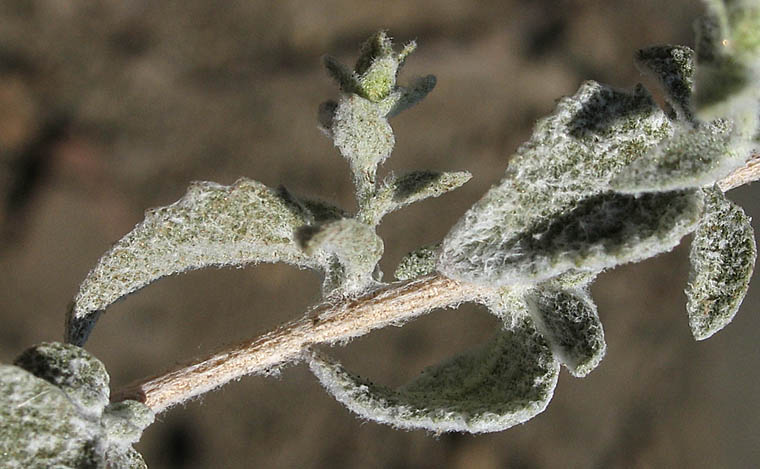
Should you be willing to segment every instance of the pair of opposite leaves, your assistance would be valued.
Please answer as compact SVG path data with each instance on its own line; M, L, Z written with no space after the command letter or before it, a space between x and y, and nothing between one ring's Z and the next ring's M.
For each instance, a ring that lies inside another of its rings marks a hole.
M492 343L481 350L455 358L429 370L398 392L367 384L319 354L312 355L311 368L331 393L362 416L406 428L424 428L434 431L497 431L524 421L544 409L552 395L561 361L575 374L583 376L597 365L604 352L603 333L593 304L586 292L587 283L596 273L622 263L641 260L673 248L687 234L697 229L691 255L693 274L688 292L690 321L695 337L704 339L725 325L734 315L747 289L755 256L754 236L747 217L717 189L706 188L743 163L730 121L696 122L688 104L692 76L691 51L682 47L662 47L641 51L638 61L662 80L673 112L666 116L641 86L629 94L592 82L584 83L575 95L560 101L554 114L537 123L532 138L517 151L503 180L464 215L443 242L435 267L449 277L491 286L495 294L483 301L505 324ZM175 204L147 212L145 220L109 250L85 279L67 320L67 340L82 345L99 315L109 304L165 275L208 266L283 261L302 267L326 270L336 251L301 248L295 234L305 226L335 226L326 237L356 244L359 254L366 236L353 237L345 233L363 231L341 211L323 203L301 199L244 178L230 187L198 182ZM433 182L449 176L431 173L418 184L406 185L405 197L399 197L402 178L391 178L385 183L393 202L387 211L445 191ZM572 270L590 273L579 283L556 281ZM382 251L381 244L366 258L355 262L376 263Z

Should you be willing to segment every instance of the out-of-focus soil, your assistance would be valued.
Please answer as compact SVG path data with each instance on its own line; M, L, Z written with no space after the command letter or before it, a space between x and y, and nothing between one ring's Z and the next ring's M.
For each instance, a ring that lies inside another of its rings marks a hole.
M178 200L192 179L231 183L241 175L352 207L352 192L346 164L316 126L316 107L338 93L319 63L326 51L349 63L356 58L360 41L378 29L386 29L400 42L416 38L420 48L408 61L401 80L433 72L439 85L424 102L392 120L398 144L385 170L434 169L472 171L474 179L455 193L417 205L387 217L380 231L387 247L382 269L389 274L404 252L441 239L463 212L500 178L514 149L528 136L534 120L552 110L556 97L572 94L583 80L592 79L627 89L643 79L631 61L635 49L657 43L692 43L691 23L699 13L699 3L690 0L460 1L145 1L62 2L55 0L4 0L0 8L0 356L6 364L30 344L61 339L65 309L81 281L103 252L142 218L143 210ZM734 324L707 342L695 343L689 333L682 291L688 276L687 241L672 253L603 275L594 288L608 342L607 357L592 375L580 381L563 372L553 401L543 414L523 425L498 434L433 436L360 421L325 394L303 366L285 368L279 377L248 377L160 416L138 445L151 468L286 467L426 467L479 468L520 467L748 467L760 461L760 347L757 340L760 281L757 277ZM113 388L212 350L265 332L303 312L319 295L319 279L313 274L276 264L236 269L211 269L164 279L108 309L87 345L111 370ZM497 323L481 309L465 306L456 311L437 312L404 327L377 332L334 351L351 369L387 385L400 385L428 365L486 339ZM760 184L731 193L752 216L760 219Z

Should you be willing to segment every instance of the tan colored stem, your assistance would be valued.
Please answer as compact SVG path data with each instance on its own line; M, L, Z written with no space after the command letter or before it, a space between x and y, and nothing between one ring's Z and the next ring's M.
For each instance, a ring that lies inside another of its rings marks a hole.
M754 152L744 166L736 170L717 184L725 192L743 185L760 179L760 153Z
M455 306L466 301L473 301L484 295L486 291L476 286L462 283L437 275L433 275L406 283L387 286L371 292L363 296L338 303L325 303L317 306L302 318L285 324L274 331L252 341L243 343L228 350L210 356L195 363L131 385L117 394L114 400L133 399L143 402L157 413L191 398L200 395L242 376L255 373L265 373L270 369L298 360L306 346L342 341L365 334L372 330L411 319L435 309Z
M364 335L372 330L406 321L436 309L454 306L464 302L476 300L488 294L486 289L436 275L432 275L406 283L389 285L359 297L336 303L324 303L317 306L302 318L285 324L272 332L168 373L140 381L127 387L115 396L115 400L134 399L143 402L158 413L172 406L212 390L230 381L249 374L264 373L268 370L298 360L305 348L312 345L333 343ZM718 184L725 191L760 179L760 154L754 153L743 168L738 169Z

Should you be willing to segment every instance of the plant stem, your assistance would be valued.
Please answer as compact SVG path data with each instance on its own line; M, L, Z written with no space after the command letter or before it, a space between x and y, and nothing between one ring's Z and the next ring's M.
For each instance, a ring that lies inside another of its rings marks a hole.
M313 345L340 342L363 335L373 330L393 324L397 325L436 309L456 306L462 303L481 300L492 293L490 289L449 279L437 274L404 283L391 284L357 297L338 301L329 301L316 306L302 318L284 324L275 330L256 339L238 345L162 375L144 379L130 385L115 395L113 400L133 399L145 403L156 413L217 388L230 381L249 374L262 373L299 360L305 348ZM723 192L760 179L760 153L753 153L746 164L718 183Z
M285 324L267 334L168 373L136 382L115 395L113 400L134 399L144 403L157 413L248 374L263 373L300 359L305 348L312 345L335 343L363 335L374 329L404 322L438 308L454 307L462 303L477 300L489 294L487 289L445 278L439 275L430 275L410 282L385 286L359 297L336 303L328 302L318 305L302 318Z
M719 187L725 192L743 185L760 179L760 153L754 152L747 161L744 166L736 170L718 183Z

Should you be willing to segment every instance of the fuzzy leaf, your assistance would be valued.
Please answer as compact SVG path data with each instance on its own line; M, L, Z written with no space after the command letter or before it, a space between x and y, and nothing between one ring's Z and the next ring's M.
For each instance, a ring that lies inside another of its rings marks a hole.
M109 377L104 365L98 360L83 349L75 346L56 342L40 344L28 349L16 358L14 364L47 381L61 389L84 414L100 415L109 403Z
M108 378L102 363L83 350L69 344L51 343L37 346L22 354L15 362L30 368L31 372L17 366L0 365L0 466L7 468L51 467L76 469L88 467L104 467L121 469L146 467L142 458L130 445L138 441L144 428L153 422L153 412L143 404L133 401L127 401L104 406L100 399L84 398L82 396L104 395L107 403L109 393Z
M601 361L606 351L606 345L602 325L599 319L596 306L585 289L564 289L542 286L529 293L527 299L532 308L533 316L539 329L550 344L556 358L567 367L570 373L577 377L587 376Z
M352 94L344 94L340 99L332 119L331 131L335 145L349 162L356 178L369 171L374 178L375 168L389 156L394 146L395 142L393 131L386 119L385 112L372 102L358 95Z
M381 103L383 107L388 109L387 116L388 118L396 116L401 112L413 106L424 98L432 91L435 86L437 81L435 76L430 75L415 79L408 87L400 87Z
M749 220L741 208L729 201L719 189L710 189L706 191L704 215L695 233L690 254L692 268L690 281L687 290L687 309L692 332L697 341L708 338L731 322L739 308L748 289L757 254L754 233Z
M651 73L660 83L664 88L668 102L675 110L678 119L689 121L693 120L693 112L691 108L691 97L693 84L695 53L690 48L683 46L662 45L664 46L654 46L639 50L636 55L636 63L643 72Z
M237 265L260 262L285 262L304 267L318 267L318 262L304 253L293 239L295 230L313 220L313 216L284 191L275 191L254 180L241 179L230 187L208 182L194 183L180 200L171 205L147 211L144 220L110 249L83 281L67 318L66 341L80 345L85 342L100 313L116 300L143 287L164 276L210 266Z
M373 274L382 255L384 247L382 240L375 232L373 228L363 223L353 219L342 219L319 226L305 228L298 233L299 241L307 255L315 257L328 255L334 256L339 265L337 271L327 272L324 289L326 294L336 289L341 293L356 293L364 290L373 283Z
M557 380L559 368L547 343L534 326L524 309L513 322L510 329L502 329L490 343L476 350L455 357L425 371L417 379L395 391L350 374L339 364L319 354L312 355L310 367L320 381L335 398L363 418L405 429L424 429L435 432L461 432L478 433L500 431L528 420L544 410L552 396ZM495 312L501 316L509 316L509 312Z
M699 123L696 128L689 124L679 126L673 137L665 140L645 157L633 162L629 168L614 179L613 185L617 191L627 193L674 190L710 186L744 164L746 155L735 150L736 145L733 122L721 119L710 122Z
M468 171L454 172L415 171L398 177L393 175L386 179L364 211L360 212L359 217L365 220L368 225L376 226L385 215L413 203L432 197L437 197L461 186L471 179L472 175Z
M539 121L530 140L521 146L507 169L505 178L470 209L445 238L437 268L449 277L495 286L543 280L569 269L592 270L643 258L637 246L641 240L648 256L658 251L655 244L659 239L668 240L666 249L672 248L682 234L680 230L669 234L660 230L666 227L683 228L691 215L683 217L665 206L671 199L686 209L693 205L688 195L671 195L661 199L655 197L640 203L631 198L608 194L611 179L671 133L671 123L640 85L633 93L617 91L594 82L585 82L574 97L561 99L554 114ZM628 223L619 211L624 209L633 209L639 216L636 222ZM669 215L660 217L644 213L649 204L658 209L662 206ZM562 229L557 220L570 221L573 232ZM600 219L606 220L602 229L592 229ZM609 216L617 216L611 223Z
M403 281L407 280L411 280L415 278L433 273L435 269L436 259L440 248L440 244L428 246L424 246L407 254L399 263L395 271L394 276L397 280Z

